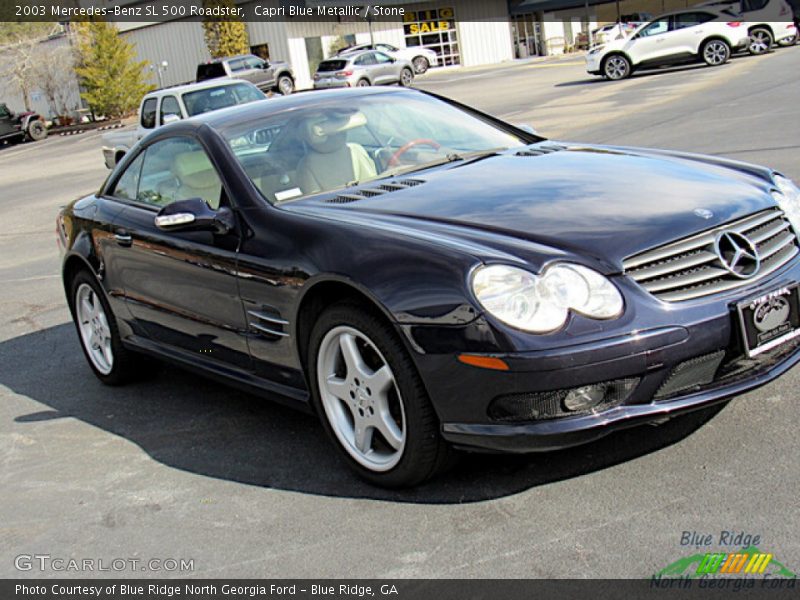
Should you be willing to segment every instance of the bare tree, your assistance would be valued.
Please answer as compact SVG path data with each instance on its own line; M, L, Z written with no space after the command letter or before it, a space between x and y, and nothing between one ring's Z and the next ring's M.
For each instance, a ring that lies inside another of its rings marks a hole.
M76 84L74 70L75 63L73 50L69 45L56 42L51 42L39 45L35 52L32 69L33 81L46 97L54 116L64 115L70 110L67 104Z
M36 79L35 68L37 59L36 55L40 41L59 28L58 24L50 24L47 30L37 27L26 27L27 24L8 23L4 24L2 40L3 44L0 50L4 58L0 71L5 78L18 87L21 93L26 111L31 109L31 93L36 86Z

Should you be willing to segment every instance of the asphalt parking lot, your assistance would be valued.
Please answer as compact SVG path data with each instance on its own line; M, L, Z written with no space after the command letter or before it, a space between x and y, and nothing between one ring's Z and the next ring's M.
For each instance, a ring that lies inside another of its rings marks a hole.
M715 535L731 530L761 537L761 547L796 573L800 568L797 499L800 445L796 422L800 370L722 407L651 428L627 431L588 446L551 454L516 457L467 455L451 473L413 491L389 492L361 483L343 466L316 420L168 367L136 386L103 388L86 365L63 298L54 229L57 207L98 187L107 173L100 154L100 132L0 148L0 571L0 577L78 576L52 570L17 571L15 556L44 555L61 558L194 560L192 572L157 572L157 576L240 577L500 577L646 577L696 549L679 544L684 531ZM715 154L769 165L800 181L800 46L757 57L741 57L720 68L686 67L640 74L618 83L587 76L576 59L427 74L416 85L453 97L511 121L532 124L542 135L567 140L662 147ZM96 575L154 576L138 569Z

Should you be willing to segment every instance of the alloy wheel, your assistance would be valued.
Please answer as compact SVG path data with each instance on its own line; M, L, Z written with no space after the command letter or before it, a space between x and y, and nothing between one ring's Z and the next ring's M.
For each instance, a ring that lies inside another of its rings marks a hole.
M410 85L413 80L413 73L408 69L404 69L401 73L401 84L406 87Z
M293 93L294 89L294 85L290 77L282 77L280 80L278 85L280 93L285 96Z
M429 66L429 61L425 57L419 56L414 59L412 65L413 63L414 70L416 74L424 74L428 70Z
M365 334L350 326L342 325L333 328L324 336L318 352L317 375L321 401L328 421L337 439L349 455L362 466L374 472L385 472L396 466L402 458L407 438L407 432L404 402L392 369L377 347Z
M709 65L717 66L727 62L729 55L728 45L720 41L711 41L706 46L704 50L704 58Z
M751 32L749 49L751 54L758 55L766 53L770 48L772 44L772 39L769 33L762 29Z
M625 78L628 74L630 66L627 60L621 56L613 56L606 60L605 73L609 79L616 80Z
M78 288L75 295L75 308L81 340L94 367L103 375L108 375L112 370L114 363L114 357L112 347L112 335L107 316L100 300L91 286L83 282Z

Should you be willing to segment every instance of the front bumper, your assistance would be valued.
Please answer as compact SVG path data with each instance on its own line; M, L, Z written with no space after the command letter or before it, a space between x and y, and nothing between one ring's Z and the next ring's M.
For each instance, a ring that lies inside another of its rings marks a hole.
M745 299L800 281L800 261L796 260L774 275L749 287L693 301L667 304L656 299L625 278L618 278L628 306L613 336L601 330L605 325L575 318L562 336L541 341L550 345L537 350L502 352L503 336L491 336L495 328L482 317L463 327L403 326L415 354L415 360L442 424L443 438L460 447L489 451L512 452L550 451L590 442L622 429L644 424L656 424L676 416L702 409L770 382L800 362L800 338L796 338L754 358L746 358L741 343L736 305ZM635 388L621 400L602 409L574 415L502 418L491 411L500 398L513 397L537 398L589 385L624 381L636 380ZM719 356L708 379L680 387L670 387L681 367L710 355ZM464 352L500 358L509 366L507 371L483 369L461 363L445 349L459 347ZM479 351L488 343L497 345L496 352Z
M599 74L601 70L601 61L602 54L603 53L599 52L595 54L586 54L586 70L591 74Z

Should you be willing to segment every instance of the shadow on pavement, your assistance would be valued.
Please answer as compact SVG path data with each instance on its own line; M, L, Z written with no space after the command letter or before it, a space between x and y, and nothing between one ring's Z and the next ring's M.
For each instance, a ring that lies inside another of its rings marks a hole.
M624 431L583 447L547 454L516 456L465 454L455 469L414 490L390 491L376 488L356 478L339 458L315 417L251 396L169 366L143 382L113 389L99 384L84 361L73 325L69 323L0 342L0 384L49 408L16 417L17 430L44 421L72 417L133 442L159 463L184 471L250 485L321 495L419 503L467 503L502 497L535 487L594 472L647 454L680 441L713 417L721 408L708 409L661 425ZM93 449L74 448L74 457L84 456Z
M664 67L638 71L635 71L627 81L653 77L661 75L672 74L688 71L694 71L709 68L721 68L719 67L708 67L702 64L693 64L670 67ZM608 80L598 75L588 75L585 79L554 84L554 87L570 87L603 84L613 85L621 82Z

